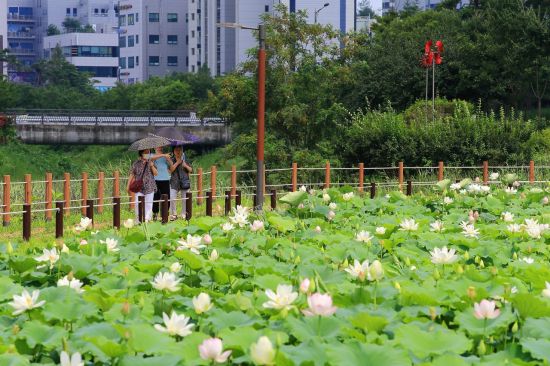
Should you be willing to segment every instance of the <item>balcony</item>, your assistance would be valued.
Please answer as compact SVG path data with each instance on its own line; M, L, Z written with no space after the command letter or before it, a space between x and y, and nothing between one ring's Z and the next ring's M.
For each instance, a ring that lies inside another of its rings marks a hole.
M33 16L31 15L22 15L15 13L8 13L7 16L8 22L21 22L30 23L28 22L34 23L35 21Z
M35 38L35 34L30 32L8 32L8 38L25 39L33 39Z
M9 48L9 53L13 55L35 55L35 51L34 49L16 48Z

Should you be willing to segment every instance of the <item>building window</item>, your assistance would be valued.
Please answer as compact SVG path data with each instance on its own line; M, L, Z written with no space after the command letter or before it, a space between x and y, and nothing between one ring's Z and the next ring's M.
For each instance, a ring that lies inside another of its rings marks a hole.
M135 35L135 44L139 44L139 35Z
M135 22L138 23L139 21L139 13L135 13Z
M167 21L170 22L177 22L178 20L178 14L176 13L168 13L167 16Z
M189 37L190 36L186 35L186 45L190 44L189 43Z
M193 20L195 20L195 15L193 12L191 15L191 20L195 21Z
M159 22L159 13L149 13L149 22Z
M126 15L123 15L119 16L119 26L125 26L126 24Z
M195 72L195 65L192 65L192 72Z
M195 32L193 29L191 32L191 38L194 38L195 36Z
M76 17L77 15L77 8L73 8L73 17Z
M174 45L178 43L178 36L176 35L167 35L167 43L170 44Z
M189 66L189 59L187 55L186 58L186 66Z
M94 14L99 14L99 9L97 8L94 9Z
M128 67L129 69L133 69L134 67L134 57L128 57Z
M158 56L149 56L149 66L159 66L160 64L160 57Z
M69 16L70 16L71 12L71 8L66 8L66 15Z
M159 44L160 42L160 36L158 35L149 35L149 44Z
M127 21L128 25L134 25L134 14L128 14L128 19L127 17L128 23Z
M265 5L265 12L269 12L269 5Z
M194 55L195 55L195 48L192 48L191 50L191 54Z
M167 65L170 66L177 66L178 64L178 57L176 56L168 56L167 59Z
M135 58L135 62L136 66L139 66L139 56L136 56Z
M126 38L124 35L123 37L119 37L119 47L122 48L126 47Z
M121 69L126 69L126 58L122 57L119 60L119 65Z
M135 44L134 37L133 35L129 36L128 35L127 46L130 47L134 47Z

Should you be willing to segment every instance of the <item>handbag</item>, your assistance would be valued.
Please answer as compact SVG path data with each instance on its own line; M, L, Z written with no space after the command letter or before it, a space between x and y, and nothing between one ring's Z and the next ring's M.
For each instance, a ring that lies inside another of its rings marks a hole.
M146 163L141 174L139 179L136 179L136 177L134 177L134 180L130 183L129 188L130 191L134 193L140 193L143 187L143 177L148 164Z
M176 169L178 177L178 184L179 190L186 190L190 189L190 180L182 181L180 174L180 169L179 169L181 165L176 168Z

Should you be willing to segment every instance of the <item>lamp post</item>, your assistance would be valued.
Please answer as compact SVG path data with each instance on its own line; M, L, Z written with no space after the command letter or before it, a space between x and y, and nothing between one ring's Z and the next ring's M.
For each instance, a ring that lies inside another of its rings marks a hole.
M263 188L264 186L264 148L265 126L265 84L266 72L265 27L262 23L257 27L246 26L236 23L217 23L218 27L254 30L258 31L259 35L258 66L258 95L257 118L257 158L256 181L256 205L255 209L259 211L263 210L264 194Z
M317 24L317 20L319 12L321 11L330 5L331 4L327 2L327 3L324 4L323 7L319 8L320 9L315 10L314 15L314 23Z

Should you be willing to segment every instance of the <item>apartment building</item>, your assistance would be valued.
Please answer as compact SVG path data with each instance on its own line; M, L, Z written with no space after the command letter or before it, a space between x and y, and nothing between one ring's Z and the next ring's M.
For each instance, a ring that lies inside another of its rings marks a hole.
M7 13L7 0L0 0L0 51L8 48ZM7 64L1 62L0 67L0 77L7 76Z
M36 18L34 8L34 0L7 0L7 44L10 54L16 56L20 64L27 66L31 65L37 60L36 35L35 31L36 23ZM15 81L29 82L33 80L34 76L32 72L18 72L12 68L8 68L8 76L10 80Z
M422 10L427 10L432 9L442 2L442 0L384 0L382 3L382 15L386 14L392 11L402 11L405 7L410 6L415 6ZM469 0L461 0L457 6L457 8L461 8L461 7L469 4Z

